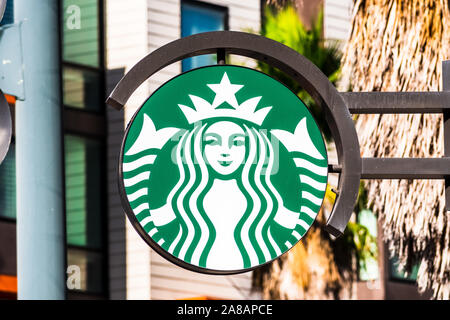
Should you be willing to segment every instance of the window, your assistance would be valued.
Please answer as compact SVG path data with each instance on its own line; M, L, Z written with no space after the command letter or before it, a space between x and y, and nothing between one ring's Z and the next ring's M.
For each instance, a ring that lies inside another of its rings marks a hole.
M211 31L219 31L228 29L228 15L227 8L208 4L197 1L188 1L186 0L181 2L181 36L184 37L199 33ZM216 64L216 55L204 55L182 60L182 72L203 66Z
M68 252L67 265L73 265L78 266L80 271L80 282L81 292L86 292L92 294L101 294L104 290L105 275L104 264L104 257L101 253L84 250L80 248L69 247ZM70 300L70 294L69 297Z
M103 9L103 1L99 0L64 0L62 5L63 15L62 27L63 31L62 47L63 67L63 102L66 107L80 109L91 112L104 113L104 94L105 90L103 78L103 62L102 54L104 46L102 41Z
M72 67L67 65L63 67L63 102L65 106L81 109L88 111L102 112L102 100L103 96L101 93L101 76L98 71L88 70L77 67Z
M92 249L101 249L102 245L101 223L102 200L101 193L102 185L101 181L102 177L101 171L102 163L101 159L102 155L102 147L99 141L74 135L65 135L65 167L66 213L67 243L70 245L88 247Z
M378 259L371 255L366 255L368 256L360 257L359 264L359 280L366 281L375 280L379 278ZM373 212L368 209L363 209L358 214L358 223L367 228L371 236L376 239L378 231L377 230L377 218ZM371 243L370 250L372 254L378 252L377 244L376 243Z
M63 0L64 19L63 32L64 32L63 43L63 61L94 67L101 67L100 51L100 47L99 8L99 1L91 0Z
M10 24L14 23L14 5L13 0L7 0L7 3L2 21L1 20L0 25L3 25Z
M7 154L3 162L0 166L0 217L5 218L12 219L16 219L16 188L15 165L15 147L14 143L11 143Z
M62 30L63 34L62 47L63 66L62 71L65 130L64 140L65 158L66 233L67 237L67 264L79 267L81 278L81 287L76 293L106 297L106 236L105 205L106 200L105 135L105 104L105 84L103 51L103 0L64 0L62 7Z
M413 266L410 274L406 275L407 274L399 269L398 257L394 257L389 259L389 269L390 279L396 281L401 281L414 282L416 281L419 268L419 264L416 264Z

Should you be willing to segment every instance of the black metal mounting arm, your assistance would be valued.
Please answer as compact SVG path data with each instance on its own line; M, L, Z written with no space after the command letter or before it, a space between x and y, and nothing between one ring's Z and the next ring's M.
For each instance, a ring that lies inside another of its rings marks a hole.
M445 184L446 210L450 212L450 60L443 62L443 71L442 75L443 91L439 92L350 92L340 93L348 108L350 113L355 114L421 114L442 113L444 124L444 157L440 158L362 158L362 162L361 179L445 179Z
M388 114L397 114L434 113L441 113L450 111L450 92L441 91L443 92L349 92L341 93L341 97L343 98L351 114L375 114L379 113Z
M135 90L147 79L166 66L186 58L204 54L219 53L219 59L223 59L226 54L235 54L252 58L265 62L279 69L290 76L304 88L324 111L327 121L336 143L339 163L341 170L338 189L343 191L337 198L332 212L327 222L327 230L335 236L341 235L345 229L353 210L358 193L361 169L361 159L359 153L359 144L351 116L341 96L325 75L312 63L292 49L278 42L256 35L247 33L230 31L219 31L198 34L176 40L152 52L136 64L121 80L107 99L108 104L117 109L121 109Z
M117 109L121 109L135 90L145 81L158 71L171 64L186 58L200 55L217 53L219 63L224 63L227 54L235 54L259 60L279 69L299 83L324 111L325 117L334 139L338 156L338 164L329 165L330 172L339 172L339 181L336 201L326 225L326 230L336 237L342 235L352 214L358 195L360 179L422 178L446 179L448 200L450 197L449 178L450 158L450 141L449 92L429 93L339 93L324 74L312 63L297 52L278 42L253 34L230 31L219 31L198 34L176 40L152 52L136 64L119 82L107 100L107 104ZM426 113L444 112L445 120L445 159L361 159L358 139L351 113ZM446 78L450 75L450 63L445 62Z

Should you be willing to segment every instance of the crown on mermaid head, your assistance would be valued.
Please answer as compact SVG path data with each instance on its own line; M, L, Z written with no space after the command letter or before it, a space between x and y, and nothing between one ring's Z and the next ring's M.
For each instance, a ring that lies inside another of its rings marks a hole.
M200 97L193 95L189 95L195 109L189 107L178 103L178 105L189 123L191 124L204 119L221 117L240 118L254 123L258 125L262 124L265 118L272 107L268 107L262 108L256 111L255 110L261 98L261 96L251 98L238 105L235 95L243 86L243 85L230 84L227 73L225 72L220 83L218 84L208 84L208 86L217 94L212 104ZM232 108L220 108L220 106L223 102L227 102Z

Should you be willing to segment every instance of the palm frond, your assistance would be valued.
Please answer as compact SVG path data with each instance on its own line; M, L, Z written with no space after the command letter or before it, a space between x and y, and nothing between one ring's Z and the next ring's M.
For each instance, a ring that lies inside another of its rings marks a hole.
M432 91L441 90L442 61L449 59L450 25L448 0L356 0L354 6L350 39L346 45L342 62L340 90L363 91ZM445 211L444 185L442 181L422 180L385 180L367 182L369 202L383 223L384 237L388 243L391 254L399 257L400 266L408 271L417 260L421 262L417 281L421 292L432 288L434 298L450 299L450 213ZM443 157L443 130L442 115L359 115L356 122L362 155L366 157Z

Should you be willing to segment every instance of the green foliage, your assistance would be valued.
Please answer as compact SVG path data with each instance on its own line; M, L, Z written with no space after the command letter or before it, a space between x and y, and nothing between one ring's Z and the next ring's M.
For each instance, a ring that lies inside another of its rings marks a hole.
M334 84L337 80L339 75L341 54L336 44L325 44L323 37L323 11L319 12L318 16L310 29L306 28L299 18L295 9L291 6L287 6L279 11L273 12L268 6L265 11L265 23L261 31L261 35L282 43L300 53L316 65L329 79ZM282 82L298 95L309 108L317 121L327 140L330 140L331 135L325 121L320 109L309 95L294 81L289 77L277 69L264 63L259 62L258 66L261 71L272 76Z
M360 182L358 198L355 209L355 212L359 213L360 212L363 210L368 208L368 198L367 191L366 189L363 181Z
M378 253L377 240L376 236L372 235L367 227L359 223L353 222L349 222L346 229L344 233L344 237L347 241L349 245L353 247L357 256L360 266L360 267L364 268L367 262L372 259L377 259ZM358 216L363 210L368 210L368 200L367 191L365 187L364 182L361 182L359 188L359 193L357 203L355 207L355 211Z
M353 222L349 222L345 231L344 236L347 239L349 244L354 248L358 258L358 260L366 261L368 258L372 258L377 259L378 252L377 248L376 237L372 236L369 231L368 228L358 223Z

